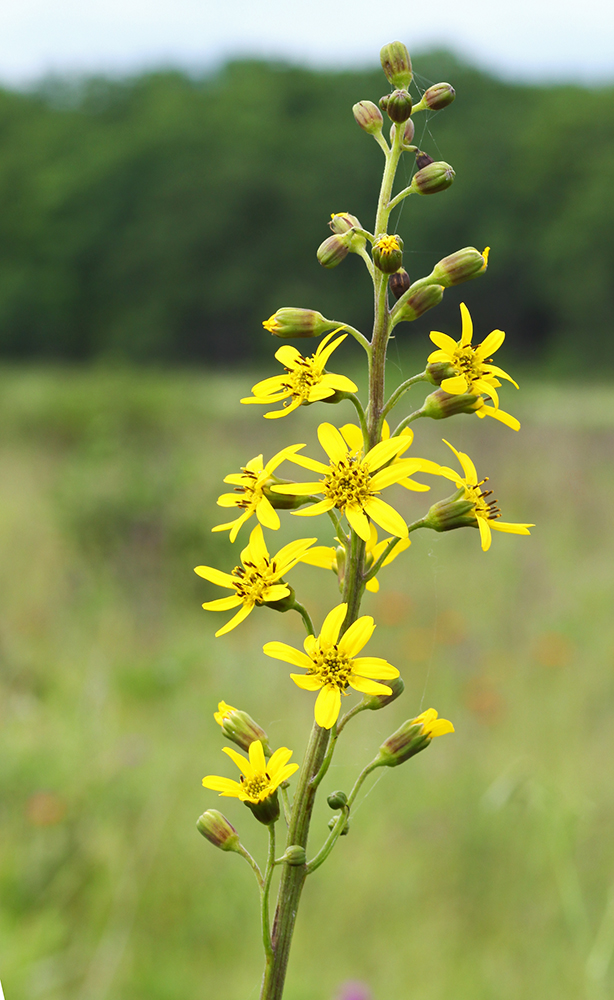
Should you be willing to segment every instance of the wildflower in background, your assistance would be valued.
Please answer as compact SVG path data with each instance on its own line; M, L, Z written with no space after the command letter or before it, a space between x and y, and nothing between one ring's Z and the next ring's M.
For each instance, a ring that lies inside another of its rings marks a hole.
M338 555L336 546L315 546L307 551L299 561L306 564L333 571L338 573ZM365 557L365 565L367 570L379 559L392 539L388 537L378 542L378 531L372 523L370 529L370 537L366 544ZM390 564L393 560L410 546L411 540L408 538L399 540L387 558L383 562L382 567ZM366 583L366 590L375 593L379 591L379 582L376 576Z
M366 453L349 445L340 431L328 422L318 427L318 440L331 461L329 465L299 455L289 456L292 462L322 475L324 479L317 482L274 485L271 492L295 496L324 494L323 500L301 511L293 511L294 516L313 516L336 508L345 515L350 525L365 542L370 538L369 517L385 530L398 537L408 537L408 527L401 515L379 497L379 492L386 487L406 479L408 475L420 469L424 461L420 459L401 460L385 468L381 468L404 451L412 444L409 437L401 436L380 442Z
M505 372L496 366L486 362L486 358L497 351L505 339L505 333L500 330L493 330L478 347L472 347L473 325L469 311L464 303L461 303L462 329L460 342L456 342L446 334L434 330L430 334L431 339L439 348L428 356L428 363L444 362L449 364L457 374L442 380L441 387L444 391L452 395L469 393L475 395L482 394L491 397L497 409L499 404L496 388L501 384L496 376L506 379L518 388L517 383Z
M233 521L218 525L212 528L213 533L230 529L229 541L234 542L242 525L255 513L258 521L266 527L275 530L280 528L280 518L265 494L265 488L271 479L272 473L285 460L306 445L300 444L284 448L263 465L263 455L259 455L249 461L240 473L229 474L223 481L235 485L235 492L222 494L217 500L217 504L222 507L240 507L244 511Z
M463 492L448 501L443 501L433 507L426 518L427 524L437 530L445 530L471 523L479 528L483 552L487 551L492 543L491 529L507 533L530 535L529 528L535 525L528 523L510 523L499 521L500 511L496 505L498 501L486 499L493 494L491 490L482 491L481 487L488 481L488 477L479 481L474 464L467 454L458 451L444 439L444 441L457 457L463 469L464 477L446 467L441 466L441 475L453 481ZM446 506L453 515L454 504L459 508L459 522L454 524L454 517L447 518ZM439 517L440 527L436 525Z
M357 392L357 386L347 376L327 373L323 370L332 352L346 339L347 334L331 340L342 327L338 329L324 337L314 354L309 357L303 356L295 347L284 345L276 351L275 358L286 368L286 374L271 377L259 382L252 387L253 396L241 399L241 403L270 405L283 400L291 400L281 408L264 414L265 418L274 419L286 416L301 405L329 398L337 392Z
M322 727L330 730L339 716L342 694L347 694L348 686L362 693L370 695L391 694L393 690L374 679L392 679L399 676L399 671L384 659L372 657L355 657L369 640L375 628L372 616L363 616L356 620L339 639L339 634L347 613L347 604L343 603L336 607L326 616L319 636L308 635L304 643L304 653L282 642L268 642L263 647L265 654L305 669L307 674L290 674L296 685L306 690L320 692L315 702L315 722Z
M203 787L219 792L222 797L235 797L246 803L257 804L274 794L281 783L297 771L299 767L298 763L288 764L289 759L292 755L292 750L283 747L276 750L267 763L261 741L254 741L249 748L249 760L231 748L226 747L222 750L232 759L241 772L240 782L225 777L210 775L202 778Z
M240 609L229 622L215 633L217 638L233 629L248 616L256 605L275 603L290 595L292 589L280 578L297 564L303 554L317 539L300 539L287 544L273 558L269 555L264 539L262 527L258 525L251 531L249 544L241 553L242 566L235 567L230 574L207 566L199 566L194 569L197 574L212 583L234 591L232 596L206 602L201 606L207 610L222 611L239 607Z

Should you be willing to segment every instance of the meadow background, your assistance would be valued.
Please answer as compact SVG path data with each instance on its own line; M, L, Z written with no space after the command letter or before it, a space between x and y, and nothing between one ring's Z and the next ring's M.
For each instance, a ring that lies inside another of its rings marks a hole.
M292 302L363 323L369 304L352 259L332 275L319 270L314 255L330 211L355 210L368 226L379 153L350 120L350 104L383 93L380 74L323 74L243 62L201 81L173 73L123 81L50 82L35 92L0 93L0 340L1 551L0 972L7 1000L163 1000L258 996L260 957L255 884L240 859L215 852L195 831L196 817L219 800L199 784L203 775L226 769L213 711L220 698L249 710L277 742L301 750L310 727L312 699L292 685L285 666L258 652L266 639L302 639L300 618L260 609L227 638L212 639L218 616L199 608L215 591L191 572L199 562L227 568L234 562L226 537L211 534L222 477L257 453L314 437L319 419L352 420L350 408L309 407L274 425L237 403L261 374L272 373L272 342L258 324L278 306ZM427 352L431 327L456 332L459 300L467 301L485 333L499 324L509 331L501 362L521 380L521 393L506 388L501 404L522 419L522 432L464 415L451 423L417 422L415 452L447 462L444 434L490 476L506 519L537 522L531 539L496 535L490 553L481 553L477 531L414 534L411 549L382 573L380 594L366 596L363 608L380 623L370 648L401 668L407 691L391 708L355 719L343 739L326 787L346 789L385 736L408 717L433 704L457 731L366 788L349 832L304 892L287 989L288 1000L329 1000L344 979L362 979L378 1000L471 998L475 1000L604 1000L613 993L614 891L612 732L614 625L612 618L614 389L611 379L612 90L504 85L441 54L424 61L427 80L449 77L462 98L429 123L423 148L452 162L459 176L449 193L406 206L398 229L417 256L412 278L459 245L494 246L488 277L447 293L446 307L399 331L388 370L391 383L414 373ZM337 596L333 574L301 566L292 580L319 622ZM238 802L223 807L250 847L263 851L263 832ZM428 497L399 490L394 499L412 520L446 490L436 485ZM313 843L323 838L330 813L324 802L314 816ZM336 369L354 368L358 357L344 344ZM297 532L289 515L274 542ZM329 535L325 518L313 522L323 543ZM240 148L229 148L229 114Z

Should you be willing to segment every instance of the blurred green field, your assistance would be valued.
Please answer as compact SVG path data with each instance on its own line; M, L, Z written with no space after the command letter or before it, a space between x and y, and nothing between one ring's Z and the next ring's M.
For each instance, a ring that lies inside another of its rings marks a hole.
M256 1000L261 972L256 889L247 865L210 847L194 829L198 814L220 801L199 784L204 773L231 773L212 714L219 698L245 708L265 726L274 742L302 751L311 723L313 698L290 683L286 666L259 652L266 639L302 640L300 618L260 609L226 638L212 638L224 616L202 611L199 603L218 594L191 571L201 561L229 569L235 560L225 536L211 534L222 477L264 448L266 456L285 443L307 441L317 456L314 429L320 419L352 420L350 408L309 407L280 422L268 423L236 402L254 382L252 375L50 368L0 371L1 713L0 975L7 1000ZM363 606L380 623L369 649L400 667L406 695L384 712L362 714L347 728L326 788L347 788L384 737L406 718L431 705L455 723L456 733L374 783L354 810L351 833L306 886L293 952L286 1000L329 1000L345 978L367 981L376 1000L606 1000L614 989L610 960L614 946L614 802L612 728L614 700L614 468L614 386L528 385L513 403L510 389L501 403L524 421L521 433L472 417L416 425L415 453L448 462L442 435L473 455L480 473L490 475L506 520L536 521L532 538L495 535L490 553L481 553L477 531L415 533L412 548L382 573L380 595L367 595ZM319 622L338 597L333 575L301 566L291 579ZM256 853L264 848L263 831L239 802L227 801L223 809ZM297 522L287 515L278 542L300 532L329 540L329 521ZM422 513L428 496L398 492L397 501L412 519ZM330 814L325 804L314 814L313 845L319 846ZM430 497L446 496L445 486L435 484Z

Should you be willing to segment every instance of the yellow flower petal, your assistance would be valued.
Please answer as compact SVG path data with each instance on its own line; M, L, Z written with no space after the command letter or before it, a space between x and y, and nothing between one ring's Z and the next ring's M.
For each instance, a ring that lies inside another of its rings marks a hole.
M443 719L437 719L429 729L429 735L433 738L446 734L455 732L454 726L449 720Z
M246 777L250 777L253 769L250 764L250 761L238 753L234 748L225 747L221 749L235 764Z
M304 690L313 691L319 690L322 686L322 681L312 675L304 675L290 674L291 678L297 686Z
M334 501L327 498L302 510L292 511L291 513L295 516L315 516L330 510L335 506Z
M339 429L348 446L353 452L360 453L364 447L364 441L362 431L357 425L350 423L344 425Z
M236 627L250 614L253 609L254 605L250 603L251 604L245 604L229 622L215 633L215 637L221 637Z
M456 351L457 345L455 341L449 336L444 333L437 331L431 331L429 335L432 341L444 354L446 358L439 358L436 360L444 360L451 359Z
M216 502L218 506L229 508L228 507L238 506L243 499L242 495L235 493L227 493L219 496Z
M478 411L478 415L484 414L494 418L505 424L507 426L516 431L520 430L520 422L513 416L498 408L491 407L486 404Z
M238 797L241 790L241 785L237 782L230 779L219 776L208 775L202 779L203 786L211 790L218 791L222 796L231 797Z
M276 584L266 588L262 594L263 601L273 603L282 599L290 594L290 587L286 584Z
M226 588L234 589L235 581L231 575L220 571L212 567L204 566L197 566L194 570L195 573L211 583Z
M351 527L364 541L368 541L370 533L368 517L360 507L348 504L345 508L345 515Z
M488 334L484 341L475 348L475 357L481 361L495 353L499 349L503 343L505 338L505 333L501 330L495 330Z
M264 416L267 419L277 419L288 415L302 405L303 397L297 395L290 404L279 409L265 413Z
M250 764L254 773L262 773L266 771L266 761L261 741L259 740L255 740L250 744L248 752Z
M266 496L262 496L256 508L256 515L261 524L270 529L275 530L279 529L281 523L277 513L270 503Z
M399 670L382 658L370 657L358 657L352 661L353 672L360 676L367 677L373 679L392 679L399 676Z
M488 519L483 517L477 517L477 520L481 538L481 546L483 551L487 551L490 547L492 538L490 527L490 523Z
M535 526L534 524L526 523L516 523L518 524L503 522L497 519L493 519L489 524L492 529L506 533L510 533L522 535L530 535L529 528Z
M335 547L321 546L317 546L307 551L301 558L300 562L306 564L329 570L333 570L336 566L336 551Z
M322 491L322 482L309 482L303 483L281 484L272 486L270 491L284 495L294 495L299 496L316 494Z
M465 375L460 375L445 379L441 383L441 389L446 392L453 395L462 394L468 392L469 388L469 383Z
M462 320L462 330L460 344L463 347L471 345L473 333L473 323L468 309L464 303L460 303L460 308Z
M378 497L371 497L365 504L365 509L368 515L379 525L385 530L398 537L405 538L408 536L408 527L401 515L393 508Z
M220 611L224 611L229 610L238 606L242 603L242 598L237 594L227 597L218 599L203 603L202 606L205 610Z
M376 627L372 616L362 616L350 626L338 642L338 648L340 652L349 657L354 657L369 641Z
M331 729L337 720L340 711L341 695L340 690L327 685L322 688L316 700L314 713L316 723L321 727L325 729Z
M338 429L329 423L324 423L319 425L317 432L319 442L333 463L337 463L343 460L348 454L348 449Z
M365 587L369 592L376 593L379 591L380 587L379 581L378 581L377 577L374 577L366 583Z
M392 693L392 689L388 686L369 679L357 676L351 676L349 680L350 686L360 692L369 695L387 695Z
M375 472L393 458L407 449L411 443L411 439L403 435L398 436L378 443L366 454L364 459L365 463L371 472Z
M328 648L336 643L347 612L347 603L341 603L331 610L327 615L323 622L319 638L320 647L324 649Z
M281 772L285 767L292 754L292 750L284 747L281 747L275 750L265 768L271 779L274 780L278 772ZM294 769L298 769L298 764L295 764Z
M286 367L290 368L294 367L295 363L302 357L300 353L295 347L288 345L282 345L276 352L274 356L278 361ZM256 387L252 387L252 392L256 392ZM277 376L283 380L284 376Z
M306 654L283 642L274 641L266 643L263 647L263 652L270 657L275 658L305 669L310 669L312 666L312 661Z

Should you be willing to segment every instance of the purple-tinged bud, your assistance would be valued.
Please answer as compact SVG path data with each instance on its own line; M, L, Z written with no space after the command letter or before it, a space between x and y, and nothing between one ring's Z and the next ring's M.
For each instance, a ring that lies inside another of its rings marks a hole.
M271 755L271 751L268 741L268 737L264 730L245 712L235 708L222 701L218 705L218 711L214 713L214 719L220 726L226 737L247 752L251 744L256 741L261 741L264 752L267 757Z
M422 96L420 104L416 106L416 110L421 110L427 106L431 110L440 110L451 104L454 100L456 95L453 87L448 82L440 82L428 88Z
M416 165L418 170L420 170L434 162L432 157L428 154L422 151L418 150L416 153Z
M410 279L408 273L402 268L401 268L389 277L389 287L392 293L397 300L410 288Z
M481 254L475 247L466 247L444 258L436 264L431 275L436 281L446 287L459 284L476 277L485 271L487 267L490 248L488 246Z
M295 307L281 307L269 319L263 322L263 326L273 335L285 339L317 337L328 331L334 329L337 324L328 320L319 312L312 310Z
M405 685L401 677L386 680L386 685L390 688L392 693L387 695L365 695L361 704L366 709L375 711L384 707L396 700L403 693Z
M384 46L380 52L380 57L382 68L389 82L396 88L407 89L411 83L413 74L411 60L407 47L401 42L395 41Z
M410 322L417 319L427 311L440 303L443 297L444 289L441 285L435 284L420 284L416 282L416 287L413 291L411 286L409 290L408 297L404 300L400 310L400 315L396 322L406 321Z
M443 380L449 378L454 377L458 375L458 371L453 365L448 362L432 362L427 364L425 371L428 379L433 385L440 386Z
M403 136L403 145L410 146L413 142L414 137L415 133L415 127L414 123L410 117L405 124Z
M395 91L387 97L386 106L386 111L390 120L398 124L405 122L410 118L412 111L412 100L407 90L395 90Z
M425 527L441 532L467 527L479 528L473 501L465 499L465 488L461 486L456 493L447 498L432 505L423 521Z
M416 718L406 721L398 730L385 740L380 748L377 760L379 764L391 767L398 766L428 746L432 739L438 736L454 732L454 727L449 720L439 719L437 711L431 708L422 713Z
M336 234L342 234L354 228L362 228L361 224L358 218L346 212L331 213L331 219L328 224L332 232Z
M372 254L375 265L382 271L387 274L391 274L397 271L401 267L403 259L403 240L397 235L391 235L385 234L376 238L372 248Z
M221 813L211 808L201 815L196 824L198 830L210 843L224 851L237 851L240 845L239 835L235 829Z
M350 239L347 238L351 230L347 233L341 234L336 233L324 240L317 250L317 258L320 264L324 267L330 269L335 267L343 261L350 251Z
M375 134L381 131L383 124L383 117L377 106L370 100L361 101L354 105L352 109L354 117L359 126L369 134Z
M421 409L422 415L434 419L444 419L462 413L474 413L480 396L469 394L450 394L439 388L425 399ZM453 371L452 375L458 374Z
M410 187L413 192L425 195L437 193L446 189L453 183L455 176L455 171L450 165L443 161L436 161L428 164L417 172L414 176Z

